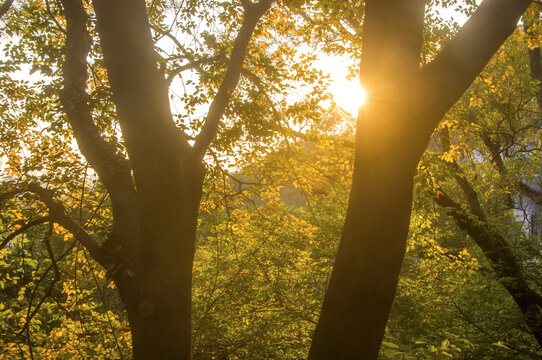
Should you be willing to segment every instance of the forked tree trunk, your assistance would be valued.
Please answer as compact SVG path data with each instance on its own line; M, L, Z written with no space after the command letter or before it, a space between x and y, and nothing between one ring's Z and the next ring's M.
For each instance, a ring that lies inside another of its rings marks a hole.
M309 354L308 360L369 360L377 358L394 295L405 250L411 208L413 180L418 162L433 131L444 114L459 98L508 36L515 28L520 16L531 1L485 0L468 22L431 63L419 69L423 26L424 0L367 0L365 11L361 80L368 93L366 105L359 115L356 139L356 150L352 189L340 245Z
M204 175L203 157L214 137L233 90L237 85L245 56L251 37L259 20L272 4L273 0L241 1L244 12L243 21L233 45L225 75L211 104L204 124L192 147L188 141L188 136L176 127L170 112L167 83L158 69L145 1L141 0L93 0L104 59L135 184L134 216L124 215L131 210L113 206L115 220L136 217L133 228L119 226L112 238L117 238L120 246L112 247L117 253L112 263L117 267L114 277L127 310L132 332L134 359L170 359L189 360L191 356L191 308L192 270L198 214ZM111 185L108 189L113 199L116 188ZM99 177L104 178L108 172L103 171ZM72 2L81 0L63 0Z

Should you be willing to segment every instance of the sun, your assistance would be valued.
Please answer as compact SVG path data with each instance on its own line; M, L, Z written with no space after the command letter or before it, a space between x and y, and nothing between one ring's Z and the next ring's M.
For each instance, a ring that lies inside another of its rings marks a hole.
M366 91L362 87L359 82L354 81L340 80L335 80L330 88L330 91L333 96L335 102L342 108L346 111L350 113L355 117L357 117L358 109L365 103L367 96Z

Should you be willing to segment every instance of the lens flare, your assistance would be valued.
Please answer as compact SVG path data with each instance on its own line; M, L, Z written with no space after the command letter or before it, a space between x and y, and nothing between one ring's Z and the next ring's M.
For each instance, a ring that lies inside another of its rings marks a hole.
M365 90L361 86L359 82L351 81L336 81L331 87L331 92L333 96L335 102L342 108L349 113L356 117L359 107L363 106L366 101L367 95Z

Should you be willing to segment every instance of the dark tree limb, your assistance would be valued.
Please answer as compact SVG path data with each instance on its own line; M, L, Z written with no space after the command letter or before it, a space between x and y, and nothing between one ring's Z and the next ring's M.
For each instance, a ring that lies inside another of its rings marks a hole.
M55 275L55 279L56 281L60 280L60 270L58 267L57 261L51 244L50 239L54 231L54 223L50 220L48 231L46 236L44 237L44 241L48 255L51 260L54 269Z
M218 91L209 108L208 114L200 133L196 136L196 140L193 148L195 156L202 159L215 136L221 119L232 95L238 83L247 49L254 30L258 21L270 7L274 0L261 0L255 4L247 0L242 2L245 9L243 22L234 43L227 70L219 87Z
M1 7L0 8L0 18L2 17L8 12L12 5L14 1L15 0L5 0Z
M486 146L489 150L492 158L492 162L497 166L498 171L502 174L506 171L505 167L504 162L501 155L500 149L497 143L496 143L491 139L489 135L482 133L481 136L482 140Z
M63 65L64 87L61 92L61 100L69 121L72 127L81 151L91 166L98 174L104 183L113 200L124 197L130 197L134 196L134 191L128 165L126 161L115 154L114 146L105 142L92 118L91 111L87 101L89 96L86 92L87 68L86 59L89 52L89 35L86 28L87 16L80 0L62 0L67 22L67 35L65 48L66 59Z
M425 91L434 100L431 109L433 121L426 125L431 129L435 127L436 123L459 98L485 66L490 59L510 34L514 31L521 16L533 0L484 0L475 12L452 39L448 42L434 60L422 69Z
M5 192L0 193L0 203L7 200L12 198L17 195L25 191L24 190L23 188L17 187L17 188L5 191Z
M58 201L54 199L52 191L44 188L37 184L33 183L28 185L28 190L33 193L39 196L40 200L46 205L49 211L49 215L50 219L61 226L72 234L78 242L88 250L93 259L106 268L112 260L110 254L104 249L77 223L68 216L65 211L64 205Z
M435 198L435 202L441 206L449 209L451 215L458 227L471 237L482 250L485 256L490 260L492 267L496 274L500 282L512 297L520 310L528 327L540 346L542 347L542 296L532 290L522 274L521 268L510 247L506 241L501 235L493 233L485 221L474 214L469 214L457 203L441 190L439 190L438 194Z
M526 196L538 205L542 207L542 192L536 190L524 182L520 181L521 182L518 182L519 189L522 194Z
M94 122L88 102L88 96L86 92L87 64L86 60L89 52L89 36L86 25L87 21L87 15L81 0L62 0L67 23L67 34L65 48L66 57L63 66L64 86L60 94L62 104L77 141L80 150L92 168L96 171L111 197L113 207L114 219L113 232L118 233L124 228L135 228L135 192L128 162L116 153L114 145L106 142L101 135L99 130Z

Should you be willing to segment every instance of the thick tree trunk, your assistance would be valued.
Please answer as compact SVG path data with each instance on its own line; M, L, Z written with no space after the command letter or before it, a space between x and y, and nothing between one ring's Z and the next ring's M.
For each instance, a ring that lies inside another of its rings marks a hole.
M122 0L95 0L94 5L104 58L135 182L137 193L136 210L138 234L136 238L123 242L131 247L122 254L127 258L126 268L115 274L121 296L126 305L132 333L134 359L191 359L191 287L192 269L198 212L204 171L202 161L195 156L173 122L169 108L167 83L158 70L144 1Z
M419 65L423 27L424 1L410 0L366 0L361 68L361 80L368 93L367 104L358 119L355 162L352 187L345 224L335 264L309 354L309 360L376 359L395 292L406 243L411 206L413 178L420 157L433 131L444 114L460 97L502 43L515 28L518 20L531 1L486 0L456 36L430 64L420 70Z
M358 119L353 180L345 224L333 271L323 304L321 316L315 331L309 355L309 360L332 359L375 359L378 354L389 312L394 296L405 248L411 208L413 178L419 160L429 136L418 131L418 124L423 123L414 109L421 107L417 85L418 67L422 37L424 1L412 1L394 0L385 2L379 1L367 1L364 29L364 50L361 66L361 79L368 93L368 100Z
M189 228L178 227L178 229L168 234L164 231L151 240L161 241L160 236L168 236L177 240L179 244L192 244L187 248L171 246L161 251L154 251L154 255L148 254L140 259L137 273L125 291L120 290L126 306L132 333L133 351L134 359L191 359L191 282L196 220L193 225ZM192 217L195 221L198 213L194 213Z
M139 223L141 242L139 253L133 264L128 264L126 269L121 268L114 274L118 288L126 308L132 333L133 355L134 360L147 359L191 359L191 309L192 267L195 248L196 230L201 189L202 175L201 168L197 167L185 174L185 178L190 178L195 186L182 188L183 181L169 201L154 204L155 213L151 213L147 210L139 209L140 219ZM168 209L164 214L160 209ZM133 266L133 272L127 268Z
M226 73L217 94L210 105L209 113L193 148L188 141L188 136L176 127L170 112L167 83L158 69L145 2L141 0L93 0L104 59L135 183L137 231L133 238L126 238L127 230L115 235L122 238L121 246L123 258L114 276L127 310L132 331L134 359L174 359L187 360L191 358L191 306L192 270L198 212L202 189L204 172L203 157L213 139L232 92L237 85L249 42L259 20L272 4L272 0L262 0L257 2L243 1L244 19L234 44ZM122 209L117 207L114 218L123 218Z
M399 273L405 250L405 240L407 236L411 208L413 176L416 169L417 159L401 157L396 148L390 148L386 154L364 161L357 161L354 176L354 181L350 198L347 216L332 276L329 284L320 319L314 335L309 359L376 359L384 332L389 311L394 297Z

